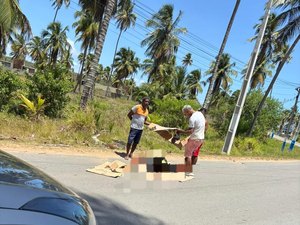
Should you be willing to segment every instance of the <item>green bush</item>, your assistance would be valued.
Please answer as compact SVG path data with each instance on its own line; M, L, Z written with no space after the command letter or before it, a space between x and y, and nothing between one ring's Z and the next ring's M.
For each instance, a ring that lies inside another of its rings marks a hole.
M278 100L267 98L262 110L256 122L255 127L253 134L256 138L264 141L266 139L266 135L269 130L276 129L280 122L280 117L283 109L281 104ZM233 113L237 98L237 93L235 93L231 96L222 96L218 99L216 104L211 107L209 112L209 116L212 120L211 124L218 132L221 136L225 136L227 132ZM253 119L255 114L255 111L263 96L263 94L260 90L256 90L250 92L247 96L243 110L241 115L236 133L237 136L245 136L250 128Z
M94 112L91 110L81 111L83 110L77 110L69 113L67 123L69 131L74 132L78 132L78 131L82 132L86 132L90 134L94 133L96 128L94 117Z
M53 117L60 117L63 109L66 105L70 98L66 95L72 90L71 74L67 68L60 64L54 66L45 68L44 70L40 70L36 72L33 76L28 76L29 98L30 99L36 99L39 94L45 99L45 108L44 112L46 116Z
M238 137L240 138L236 138L234 142L234 146L232 151L232 155L237 155L242 156L240 155L247 156L257 156L261 155L263 149L262 147L263 145L255 138L246 138Z
M150 116L150 118L152 122L157 123L163 126L172 127L187 127L187 121L184 117L182 113L182 109L184 105L190 105L196 110L200 108L200 104L195 100L180 100L173 98L162 99L157 99L153 100L153 109L152 107L153 112Z
M18 92L23 89L24 89L24 83L17 74L7 70L0 70L0 111L6 110L10 111L14 110L12 109L15 105L16 102L20 102L20 101L17 96L17 92Z

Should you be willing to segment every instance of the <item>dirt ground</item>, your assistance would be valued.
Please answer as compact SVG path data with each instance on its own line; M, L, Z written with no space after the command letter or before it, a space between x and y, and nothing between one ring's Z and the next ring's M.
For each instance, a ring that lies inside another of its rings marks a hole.
M16 141L12 140L0 140L0 149L5 151L12 152L34 152L40 154L50 154L73 155L79 155L92 156L102 158L120 158L120 154L121 155L125 153L125 149L115 148L102 147L78 146L73 146L54 144L40 144L21 142ZM248 161L276 161L289 162L294 160L281 160L263 159L240 157L233 157L225 155L213 155L215 156L208 155L204 155L200 153L199 158L200 160L223 161L241 162ZM183 151L182 154L178 154L174 153L165 155L168 160L183 161ZM135 155L143 152L137 149Z

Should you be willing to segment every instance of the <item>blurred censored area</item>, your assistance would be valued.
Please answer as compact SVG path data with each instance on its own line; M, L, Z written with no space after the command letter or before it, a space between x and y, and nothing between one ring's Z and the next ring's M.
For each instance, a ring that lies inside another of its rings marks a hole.
M176 181L181 180L185 178L186 167L185 164L173 164L169 163L165 157L165 154L160 150L152 150L147 152L136 157L132 157L130 164L125 167L124 172L126 176L134 179L135 178L146 181Z

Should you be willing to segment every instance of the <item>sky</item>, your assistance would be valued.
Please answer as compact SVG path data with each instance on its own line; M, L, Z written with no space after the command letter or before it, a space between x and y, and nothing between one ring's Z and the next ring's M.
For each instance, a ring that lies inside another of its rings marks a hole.
M180 64L183 58L188 52L192 52L193 65L187 68L189 72L195 69L200 69L202 74L202 80L206 80L209 76L204 76L210 65L211 61L215 59L222 41L235 4L236 0L168 0L132 0L135 4L134 13L138 16L135 27L128 29L122 36L119 44L119 48L123 47L128 48L134 51L141 62L146 58L145 53L145 49L140 44L143 39L145 39L150 30L145 27L145 22L165 4L172 4L174 7L174 19L180 11L184 12L178 27L185 27L188 32L184 35L180 35L180 46L177 55L177 63ZM243 82L241 71L249 60L251 54L254 48L255 42L249 42L249 38L254 37L254 25L258 23L260 17L264 15L264 6L267 0L244 0L240 3L224 52L231 54L231 61L236 63L235 69L238 73L237 77L233 77L233 83L231 87L233 91L241 88ZM277 99L283 102L285 108L289 109L294 105L297 92L295 88L300 87L299 67L300 55L300 43L293 52L293 58L290 63L284 66L272 90L272 97ZM39 36L44 29L53 21L55 11L50 0L32 0L29 2L24 0L20 0L20 7L31 23L33 34ZM68 40L72 46L72 51L75 71L77 71L79 66L77 60L77 56L81 53L80 43L76 41L75 33L72 25L75 20L74 13L80 9L77 0L71 0L71 4L68 8L62 7L58 14L57 18L63 25L69 27L68 36ZM105 66L111 66L113 55L119 31L116 26L115 20L112 20L109 26L100 61ZM147 77L140 74L135 75L135 83L139 84L146 81ZM197 97L200 103L203 103L207 90L208 84ZM262 90L266 90L272 78L268 77Z

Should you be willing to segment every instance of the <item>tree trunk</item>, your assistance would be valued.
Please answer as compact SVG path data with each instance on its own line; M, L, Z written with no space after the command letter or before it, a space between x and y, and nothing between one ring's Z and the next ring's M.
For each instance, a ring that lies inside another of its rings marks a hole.
M106 96L108 96L109 90L109 88L111 84L111 78L113 71L114 64L115 60L116 53L118 48L119 41L122 33L122 29L120 29L120 31L117 41L113 57L113 61L111 67L108 79L106 92L105 95Z
M85 83L84 85L83 92L81 97L80 108L85 109L93 87L95 82L97 66L100 58L107 31L109 24L110 18L111 20L113 10L115 6L115 0L108 0L107 5L105 8L103 21L98 21L100 22L98 35L96 43L95 56L92 62L91 69L91 71L87 74L87 78Z
M87 60L86 54L87 56L87 52L88 46L86 46L84 50L83 58L83 62L82 63L80 72L79 76L77 80L76 86L74 87L73 92L76 92L78 86L79 93L81 91L81 87L82 83L83 74L86 58Z
M218 54L216 58L216 62L213 71L213 75L211 81L210 81L208 89L203 106L204 108L208 110L212 98L213 92L214 83L217 77L218 68L219 62L223 53L229 35L234 19L240 3L240 0L237 0L231 17L223 40Z
M53 21L54 23L56 20L57 15L60 8L61 7L57 7L55 13L55 15Z
M292 51L300 39L300 35L299 34L291 46L288 50L283 58L280 62L276 70L276 72L273 78L266 91L262 100L258 106L252 122L249 130L247 134L247 136L251 136L254 129L255 124L258 117L260 113L268 95L272 88L285 63L290 55Z

